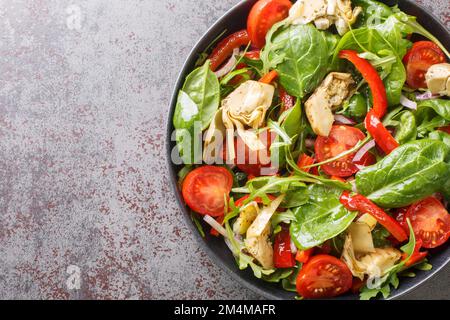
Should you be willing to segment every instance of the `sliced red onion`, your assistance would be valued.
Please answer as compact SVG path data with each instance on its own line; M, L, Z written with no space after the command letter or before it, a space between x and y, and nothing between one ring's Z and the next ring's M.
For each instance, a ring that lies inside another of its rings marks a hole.
M401 95L400 99L400 103L404 106L408 108L413 110L417 110L417 103L409 99L403 95Z
M298 250L294 242L291 240L290 244L291 252L294 254L296 254Z
M437 94L433 94L432 92L428 91L424 92L426 93L416 94L416 99L421 101L424 100L434 99L439 97L439 95Z
M352 188L352 191L356 193L359 191L357 191L356 180L349 180L351 181L347 181L351 184Z
M337 115L334 115L334 119L338 124L349 125L354 125L357 123L351 119L339 114L335 114Z
M236 63L236 56L239 55L239 48L235 48L230 58L226 64L220 69L215 72L215 75L219 78L224 76L230 72L231 72Z
M215 220L215 219L208 215L205 215L203 220L207 223L214 229L219 233L226 238L228 237L228 235L224 227Z
M313 148L315 144L315 140L313 139L306 139L305 142L305 146L308 148Z
M374 148L376 144L375 142L376 141L372 139L362 147L358 151L355 155L353 159L353 162L359 162L363 157L370 149ZM360 169L357 164L358 169Z

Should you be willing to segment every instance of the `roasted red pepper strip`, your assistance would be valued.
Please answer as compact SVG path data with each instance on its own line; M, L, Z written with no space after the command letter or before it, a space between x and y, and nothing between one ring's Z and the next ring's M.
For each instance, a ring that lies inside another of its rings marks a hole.
M444 126L446 127L441 127L437 129L444 132L445 132L449 134L450 134L450 126Z
M272 83L278 76L278 72L274 70L271 71L263 76L259 81L259 82L263 83L268 84Z
M314 248L311 248L307 250L301 250L297 251L297 253L295 259L296 260L301 263L307 263L313 254L314 252Z
M423 260L428 255L428 251L420 252L420 250L422 246L422 240L420 239L416 239L416 243L413 254L412 255L408 261L405 264L406 267L409 267ZM408 254L404 253L402 255L402 260L404 260L408 258Z
M241 30L229 36L220 42L213 51L209 57L209 59L211 62L210 67L212 71L216 71L225 61L228 58L232 55L234 49L247 45L250 41L248 34L246 30Z
M314 158L310 157L305 154L302 154L299 158L297 162L297 166L303 171L307 173L309 173L311 169L312 168L303 168L311 165L315 162Z
M283 87L279 86L279 91L280 97L282 104L282 111L285 111L290 109L294 107L295 103L295 98L287 93Z
M356 68L362 75L368 84L372 93L373 97L373 108L377 117L381 119L386 114L388 103L386 92L383 81L378 74L376 70L368 61L364 59L359 57L357 52L352 50L342 50L339 54L340 58L346 59L353 63Z
M291 250L291 241L290 237L289 228L283 227L281 231L275 236L274 249L274 266L277 268L289 268L294 267L296 263L293 254Z
M377 145L387 154L391 153L395 149L400 145L398 143L391 134L384 126L376 115L373 109L368 112L368 113L365 119L365 126L367 130L371 135L374 139Z
M344 191L340 198L340 202L350 211L358 211L362 213L366 213L371 215L395 237L395 239L401 242L405 241L409 238L406 233L398 222L393 218L386 213L380 208L368 199L360 194L356 194L351 196L349 191Z

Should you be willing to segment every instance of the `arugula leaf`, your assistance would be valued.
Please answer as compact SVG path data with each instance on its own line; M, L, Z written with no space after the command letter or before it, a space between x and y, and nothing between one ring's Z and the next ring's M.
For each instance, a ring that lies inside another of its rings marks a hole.
M318 30L312 25L287 25L284 21L273 26L266 38L266 45L261 54L265 70L274 69L278 72L280 83L290 95L302 98L307 94L313 91L320 83L327 73L329 64L329 46L335 45L330 37L326 37L324 33Z
M291 140L289 145L290 146L297 135L301 132L302 128L299 124L301 121L302 115L301 104L298 98L294 107L284 112L279 118L284 119L279 126L285 135ZM280 145L282 138L280 134L278 134L274 142L271 146L270 151L271 159L271 163L278 167L282 167L285 165L286 161L285 149L284 146Z
M447 145L440 141L427 139L406 143L395 150L376 164L365 168L358 172L356 176L356 184L358 192L367 197L378 205L385 208L396 208L403 207L428 196L436 192L443 191L444 184L450 180L450 149Z
M418 133L420 137L424 137L431 131L438 127L444 126L450 123L450 100L438 99L430 99L418 103L417 112L416 110L415 115L418 125Z
M273 283L277 283L289 277L294 271L294 269L292 268L289 268L285 269L275 269L277 270L273 273L269 275L263 275L262 278L264 281Z
M350 212L341 204L339 200L342 190L318 185L312 185L308 187L309 201L305 204L293 210L296 219L292 221L290 230L291 238L299 249L305 250L321 244L327 240L333 238L347 229L357 215L357 212Z

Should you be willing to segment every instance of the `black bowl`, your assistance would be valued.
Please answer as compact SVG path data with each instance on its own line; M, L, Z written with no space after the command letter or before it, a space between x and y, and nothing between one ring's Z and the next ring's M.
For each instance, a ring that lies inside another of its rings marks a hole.
M258 0L247 0L240 3L231 9L210 28L191 51L182 69L173 92L167 126L166 145L167 158L171 183L186 222L201 246L217 264L218 264L237 281L257 293L269 299L293 299L295 293L288 292L282 289L279 284L272 284L256 278L250 269L244 270L239 270L231 253L223 240L206 234L206 238L202 238L192 221L188 210L185 205L177 181L177 173L181 168L173 164L171 160L171 154L175 144L170 138L174 128L172 123L178 92L181 88L187 75L192 71L200 53L204 51L213 40L225 30L227 30L224 36L245 28L247 16L252 6ZM416 278L402 278L399 288L393 291L389 299L395 299L416 288L440 271L450 261L450 249L448 244L436 250L434 250L428 259L434 268L430 271L418 271ZM450 46L450 33L437 19L423 8L408 0L402 0L399 4L400 9L411 15L416 16L421 24L441 41L448 50ZM348 294L337 299L358 299L357 295ZM393 6L396 1L380 1Z

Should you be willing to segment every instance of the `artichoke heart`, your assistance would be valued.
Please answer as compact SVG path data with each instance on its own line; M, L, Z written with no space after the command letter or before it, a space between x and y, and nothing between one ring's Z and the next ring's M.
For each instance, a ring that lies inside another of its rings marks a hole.
M291 8L289 14L289 19L292 24L307 24L313 22L318 29L322 30L326 30L334 23L338 32L341 36L349 31L349 26L355 23L357 18L362 11L362 8L358 6L353 9L352 8L351 0L298 0Z
M236 156L234 142L234 137L235 129L240 137L251 150L255 151L264 149L265 145L259 140L258 136L252 129L256 130L261 127L264 123L267 111L271 106L275 90L274 86L250 80L243 83L224 99L221 107L216 114L206 134L203 157L205 162L210 163L214 158L215 154L212 150L219 150L219 143L221 145L226 134L227 148L227 159L232 162ZM219 131L222 139L216 138Z

